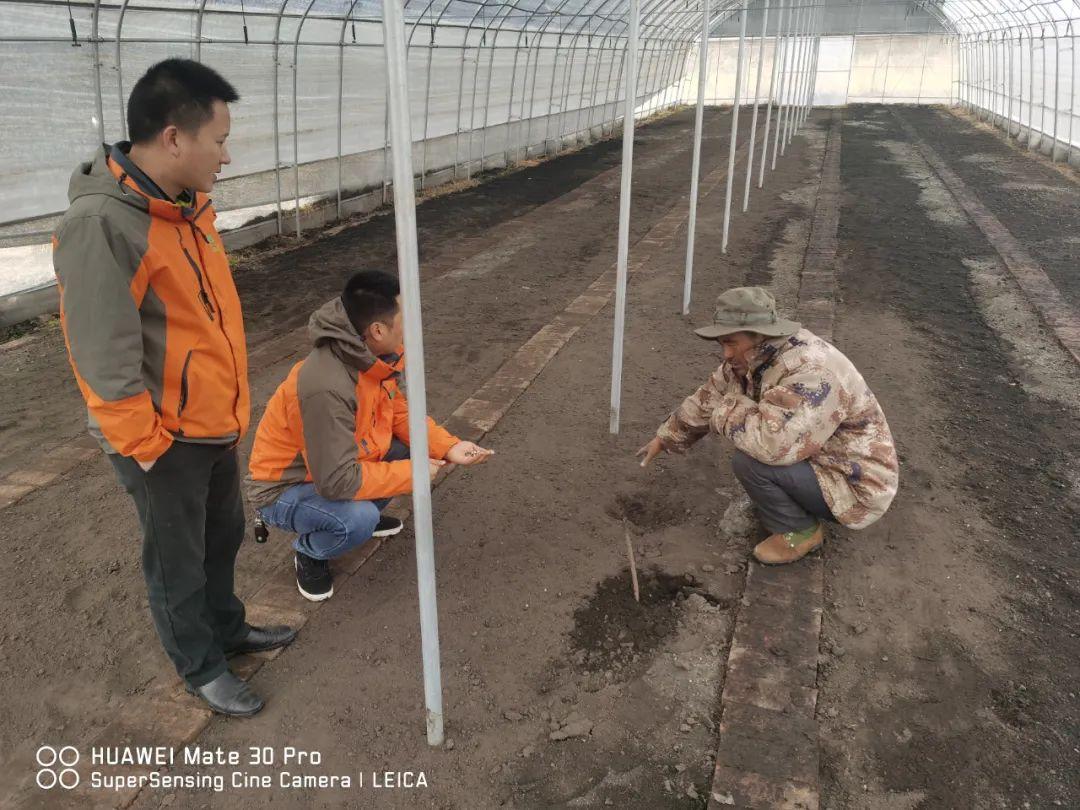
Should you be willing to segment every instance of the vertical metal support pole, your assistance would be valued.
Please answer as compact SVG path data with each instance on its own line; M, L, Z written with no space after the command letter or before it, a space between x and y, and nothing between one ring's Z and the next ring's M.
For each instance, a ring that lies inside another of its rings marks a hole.
M119 12L116 29L115 60L117 78L118 106L120 118L120 132L123 139L128 140L129 136L126 118L125 99L123 85L122 50L123 39L122 30L128 3L128 0L124 0Z
M536 46L536 56L530 90L527 96L529 100L529 109L526 139L526 159L529 155L532 141L532 135L535 107L537 77L540 68L540 64L544 51L542 47L543 38L545 37L545 33L538 33L534 35ZM524 101L527 94L523 93L522 106L524 110ZM526 82L529 78L526 74Z
M386 0L382 3L384 43L390 88L389 98L394 179L394 204L401 297L404 319L404 339L407 362L405 373L409 400L410 453L412 470L412 492L416 553L428 743L433 746L442 745L444 737L430 482L428 468L428 447L424 352L421 315L415 199L413 180L411 127L408 95L405 34L403 12L398 0Z
M555 80L558 68L558 57L561 44L562 34L559 34L557 39L553 57L551 79L548 97L548 113L545 121L544 134L544 153L548 155L549 149L550 133L553 116Z
M1040 48L1042 63L1042 76L1040 98L1040 132L1039 147L1041 151L1046 132L1045 116L1047 111L1046 95L1048 82L1045 41L1045 27L1040 32Z
M748 3L740 11L740 31L737 55L735 90L729 146L729 152L722 239L722 253L726 253L729 239L731 205L737 137L738 122L740 107L740 96L742 84L743 59L748 8Z
M276 190L276 210L277 236L283 235L283 220L281 174L280 136L279 113L280 102L279 98L280 90L280 29L281 17L284 10L284 0L282 8L278 15L275 30L273 50L273 68L274 72L273 91L273 131L274 153L274 166Z
M1024 77L1023 64L1024 60L1023 47L1023 32L1021 31L1018 39L1017 48L1017 54L1016 58L1018 70L1017 94L1018 98L1017 127L1016 139L1019 141L1022 131L1024 90Z
M764 56L768 20L769 0L764 1L762 13L762 23L761 36L758 53L758 60L751 130L749 140L747 163L742 211L747 211L753 172L754 150L756 142L756 131L763 70Z
M790 36L796 11L793 0L788 11L788 31L781 40L781 48L783 52L783 57L780 75L780 85L777 97L777 116L770 170L775 170L783 121L784 105L784 96L787 89L788 64L791 47Z
M499 31L496 29L492 35L492 42L490 47L488 73L485 94L485 100L481 139L480 171L483 172L484 168L484 162L487 156L487 136L489 124L490 101L494 58L496 50L496 44Z
M715 63L711 69L707 69L707 75L711 72L713 79L709 89L711 89L711 94L708 98L708 103L713 106L718 106L721 100L718 95L720 80L719 82L720 70L721 52L723 44L723 37L718 37L714 40L710 40L710 61ZM711 46L713 41L716 43L716 47Z
M614 48L612 52L612 61L608 79L609 91L611 95L610 105L611 109L611 118L608 124L608 137L613 134L618 117L619 103L619 93L623 91L624 83L623 76L626 64L626 48L624 44L617 57ZM611 82L611 73L615 74L615 82Z
M506 126L506 140L504 156L504 162L507 167L511 164L510 150L513 125L513 107L518 65L520 52L521 34L519 31L517 42L517 46L514 51L514 61L511 73L510 89L507 109ZM528 62L526 62L526 75L527 73L527 66ZM520 130L518 135L520 138Z
M458 167L460 163L460 144L462 111L466 57L470 29L466 28L463 34L463 39L461 47L461 57L459 77L459 87L455 128L455 156L454 179L458 179Z
M961 109L970 109L968 102L968 82L971 76L971 70L968 64L968 37L965 35L957 39L957 60L959 68L958 71L958 87L957 94L959 99Z
M1032 147L1033 137L1034 111L1034 35L1029 31L1029 100L1028 135L1026 147L1029 151Z
M1013 43L1007 32L1003 32L1004 67L1005 73L1003 92L1005 96L1005 112L1006 122L1005 131L1007 138L1012 138L1012 127L1014 112L1014 52Z
M298 85L300 37L304 21L315 0L311 0L303 17L298 24L293 55L293 76L292 87L293 91L292 106L293 140L293 169L295 198L294 199L294 216L296 236L300 240L302 233L301 229L300 198L301 194L299 172L299 134L298 111Z
M1051 151L1051 158L1052 162L1056 162L1059 139L1058 136L1058 131L1060 83L1060 37L1057 33L1057 27L1055 23L1054 30L1055 58L1054 61L1055 72L1054 77L1054 96L1053 119ZM1075 76L1073 76L1071 81L1075 82Z
M802 112L798 124L800 129L808 118L812 109L815 95L819 53L820 53L820 36L813 30L808 42L810 56L805 85ZM819 10L815 15L813 25L816 30L820 22L820 14L824 13Z
M424 119L421 150L422 154L421 161L420 186L421 192L425 189L428 149L431 90L431 78L433 58L433 53L435 49L434 32L430 36L427 51L425 90ZM409 44L407 44L406 53L408 53Z
M1008 103L1006 88L1006 71L1007 65L1004 44L1004 39L1002 39L1000 52L1000 56L996 60L998 64L999 68L998 72L1000 81L996 85L996 93L1000 100L1000 108L997 119L1000 126L1004 124Z
M473 156L473 148L476 119L476 103L479 69L481 58L481 49L482 45L478 41L477 45L470 103L469 130L467 148L468 151L466 163L466 178L471 179L471 175ZM481 41L482 43L484 38L482 35ZM480 170L482 173L482 164Z
M588 36L583 67L577 107L575 115L574 133L576 142L581 143L581 134L583 130L581 122L586 102L586 86L588 82L590 59L593 51L591 41L591 36ZM586 136L583 142L588 143L589 138Z
M781 30L784 20L786 7L783 0L779 0L780 4L780 15L777 21L776 32L774 39L772 55L772 68L768 96L766 117L761 150L758 182L757 187L762 189L764 179L765 167L767 160L768 147L774 95L779 64Z
M339 74L337 108L337 140L336 163L336 217L338 221L342 219L342 183L343 121L344 66L344 56L345 52L344 37L347 22L343 20L342 33L338 44L339 52Z
M564 138L572 134L571 126L568 122L567 112L570 108L570 89L574 75L579 47L580 35L576 35L568 52L569 56L564 72L564 77L561 94L560 109L562 110L560 130L558 135L561 145ZM575 126L578 117L575 115Z
M95 0L92 16L92 49L94 64L95 98L95 115L97 120L98 140L100 144L106 142L103 106L103 88L101 66L99 23L101 0Z
M801 54L801 40L800 33L802 28L805 5L799 5L798 10L790 44L791 52L790 72L787 91L788 99L783 112L783 123L780 141L780 155L785 154L794 102L794 92L796 85L797 68Z
M801 17L798 34L796 57L793 63L793 78L791 86L791 95L782 145L781 153L785 154L786 148L794 134L794 119L798 111L800 93L805 69L806 43L805 33L809 25L809 17L812 9L808 4Z
M648 95L651 74L654 62L654 53L656 45L656 38L647 38L641 43L640 62L636 84L638 96ZM647 106L642 109L642 119L648 119L651 109Z
M594 71L591 102L586 122L586 128L588 132L586 142L591 141L594 117L597 106L597 100L599 89L599 78L603 64L606 40L603 40L598 50L595 70Z
M799 84L796 113L792 127L792 138L800 130L807 110L807 97L814 56L812 29L816 22L816 15L817 11L815 7L811 7L810 14L808 18L807 25L803 71Z
M634 111L636 106L639 23L639 0L629 0L629 28L626 41L626 51L625 88L619 221L612 366L610 409L610 432L615 435L619 432L627 283L628 278L629 230L630 218L634 123Z
M1001 115L1000 109L1004 108L1004 99L999 79L1003 79L1003 64L1000 59L994 58L995 49L993 37L988 35L988 49L992 59L993 67L992 92L993 106L993 113L991 117L991 123L995 124L1000 121Z
M1070 91L1070 104L1068 146L1068 152L1066 156L1066 161L1071 163L1074 147L1074 142L1073 138L1074 130L1074 123L1076 112L1075 104L1077 80L1076 47L1075 34L1072 30L1072 21L1070 21L1068 27L1070 42L1071 72Z
M815 11L814 6L809 4L801 44L800 69L794 89L792 113L789 120L788 139L789 143L794 137L799 127L804 105L805 89L807 77L809 71L810 41L809 33Z
M698 87L692 162L692 168L685 263L682 314L688 315L691 296L693 265L700 167L700 158L703 123L704 96L708 49L708 37L710 17L710 0L703 0L702 22L700 43Z
M981 34L975 39L974 46L975 72L977 83L975 95L975 113L977 119L984 117L986 109L985 94L986 93L984 72L985 62L985 58Z

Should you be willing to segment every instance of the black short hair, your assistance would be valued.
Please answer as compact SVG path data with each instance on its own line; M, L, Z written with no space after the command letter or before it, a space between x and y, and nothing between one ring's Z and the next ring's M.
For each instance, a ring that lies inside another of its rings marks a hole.
M372 323L379 321L386 322L393 319L398 310L397 296L401 293L398 278L384 271L376 270L358 271L350 277L341 296L342 303L350 321L358 334L362 335Z
M234 87L212 68L190 59L172 58L153 65L136 83L129 97L127 108L127 118L130 140L134 143L145 143L171 124L187 132L195 132L212 118L215 99L230 104L240 98Z

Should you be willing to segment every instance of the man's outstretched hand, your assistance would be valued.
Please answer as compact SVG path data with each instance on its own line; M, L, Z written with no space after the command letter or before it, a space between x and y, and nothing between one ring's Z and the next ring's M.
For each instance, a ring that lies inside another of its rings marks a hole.
M637 451L636 457L644 457L640 463L641 468L649 465L655 457L662 452L666 452L659 437L654 437L651 441Z
M470 441L462 441L452 447L445 456L446 461L455 464L465 466L483 463L487 461L489 457L493 455L494 451L483 448Z

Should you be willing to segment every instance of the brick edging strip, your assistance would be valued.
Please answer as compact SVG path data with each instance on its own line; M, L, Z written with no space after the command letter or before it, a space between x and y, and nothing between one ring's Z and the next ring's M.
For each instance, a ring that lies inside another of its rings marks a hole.
M817 664L823 605L823 570L820 552L791 566L765 567L751 560L729 651L721 701L719 735L713 780L707 806L711 810L726 808L782 808L786 810L816 810L819 806L819 759L817 722ZM841 115L834 112L831 119L800 283L798 317L807 328L831 342L835 315L835 267L840 187Z

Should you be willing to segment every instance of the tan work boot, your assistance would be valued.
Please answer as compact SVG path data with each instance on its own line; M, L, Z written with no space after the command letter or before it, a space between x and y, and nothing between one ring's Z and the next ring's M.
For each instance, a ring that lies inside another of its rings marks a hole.
M820 523L815 526L802 531L777 534L772 535L757 545L752 553L758 562L769 565L778 565L792 563L802 558L812 551L821 546L823 538L823 531Z

